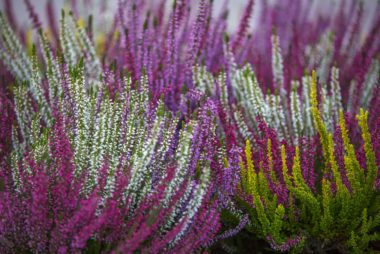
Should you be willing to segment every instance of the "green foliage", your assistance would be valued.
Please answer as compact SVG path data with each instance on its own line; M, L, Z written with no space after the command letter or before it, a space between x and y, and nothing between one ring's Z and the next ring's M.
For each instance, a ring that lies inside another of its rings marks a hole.
M371 251L371 242L379 240L380 212L379 192L375 187L378 169L367 123L368 113L361 109L357 117L361 131L365 155L366 167L362 168L358 160L354 146L350 140L342 111L339 115L339 125L344 146L344 172L347 176L348 182L343 180L335 153L336 148L332 136L321 116L317 99L316 76L315 71L312 76L311 97L311 109L316 129L319 134L323 153L322 169L320 173L321 183L316 190L309 187L302 174L300 158L300 149L296 146L296 152L294 157L291 172L288 168L285 147L281 147L282 159L282 170L284 183L288 192L286 205L277 202L277 194L270 190L268 186L268 181L261 168L254 170L250 143L247 139L245 153L246 163L241 162L242 190L252 198L252 203L240 199L239 203L241 208L249 214L254 231L262 238L270 241L272 248L282 251L310 251L314 249L318 252L330 250L360 253ZM270 167L273 172L272 152L270 148L267 157ZM299 236L301 240L292 245L295 236ZM271 174L272 181L276 181L275 175ZM269 138L268 148L272 146ZM250 205L255 209L247 209Z

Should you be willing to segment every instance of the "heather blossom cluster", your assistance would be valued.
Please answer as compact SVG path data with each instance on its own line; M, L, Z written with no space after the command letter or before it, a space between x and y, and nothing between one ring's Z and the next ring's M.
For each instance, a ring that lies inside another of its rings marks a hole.
M71 1L57 16L53 0L46 3L47 22L43 22L32 1L23 0L29 15L29 27L20 26L15 18L12 1L6 0L0 15L0 253L298 253L362 253L380 251L380 48L380 3L367 1L307 2L299 0L270 1L248 0L235 30L230 28L229 2L219 3L220 10L216 12L216 0L184 1L114 0L114 11L100 3L100 15L83 16L85 5L95 1ZM375 8L374 15L365 16L370 8Z

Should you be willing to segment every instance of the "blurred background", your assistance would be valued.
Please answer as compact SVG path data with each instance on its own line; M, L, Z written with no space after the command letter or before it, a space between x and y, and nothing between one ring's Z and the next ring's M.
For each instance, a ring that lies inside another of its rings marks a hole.
M54 16L59 19L61 8L74 7L74 12L81 14L81 17L86 18L88 15L93 14L96 27L100 29L104 28L111 23L118 5L119 0L28 0L34 7L39 16L42 23L46 24L48 17L46 13L47 3L53 6ZM224 4L228 4L229 14L228 18L230 31L236 29L248 0L214 0L214 15L218 15ZM24 27L32 26L28 16L25 0L0 0L0 10L5 11L12 11L17 20L18 24ZM345 0L299 0L302 4L307 5L312 9L310 19L314 18L320 15L331 15L337 11L337 7ZM366 15L363 15L367 27L376 11L374 7L380 0L357 0L363 2L363 10ZM258 23L259 14L263 4L264 3L272 4L276 2L281 2L281 0L256 0L255 3L253 16L251 20L251 28L257 27ZM161 0L146 0L147 4L158 4ZM199 0L190 0L193 4L196 10ZM167 0L167 8L169 8L173 0ZM11 6L11 10L6 10L6 3Z

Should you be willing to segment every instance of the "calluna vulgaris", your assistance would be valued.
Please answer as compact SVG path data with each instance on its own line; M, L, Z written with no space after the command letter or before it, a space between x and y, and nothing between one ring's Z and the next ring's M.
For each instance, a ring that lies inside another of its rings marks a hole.
M12 1L5 0L0 16L0 253L7 253L371 253L380 252L380 1L357 1L247 0L236 29L230 29L228 1L198 0L168 1L131 0L103 1L95 8L94 0L72 1L57 15L54 1L46 1L46 23L37 14L33 1L23 0L30 19L28 28L16 21ZM97 15L87 17L89 4ZM106 5L115 5L113 12ZM216 2L221 9L216 13ZM253 17L256 25L251 27Z

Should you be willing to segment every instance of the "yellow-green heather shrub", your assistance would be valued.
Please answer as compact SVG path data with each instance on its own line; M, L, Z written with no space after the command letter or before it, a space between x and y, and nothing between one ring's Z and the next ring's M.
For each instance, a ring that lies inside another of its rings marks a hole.
M260 167L256 168L252 159L253 155L250 140L246 140L245 155L245 161L241 160L241 189L249 198L239 200L246 207L250 206L254 209L247 209L250 215L252 229L262 238L266 239L273 248L279 251L311 251L322 252L328 250L332 250L356 253L371 251L371 242L380 239L378 231L380 224L380 191L374 187L378 172L378 168L367 123L368 119L368 112L361 109L356 118L360 127L365 155L365 169L361 166L358 160L354 146L350 140L342 110L339 115L339 126L344 149L344 172L349 182L343 180L342 173L339 169L335 151L336 145L333 139L333 134L327 130L318 107L316 75L313 71L311 94L311 110L322 148L322 160L316 163L319 167L318 182L315 189L308 185L303 175L300 159L302 144L296 147L291 169L287 167L290 163L289 155L284 145L281 146L282 176L276 175L273 168L272 141L268 138L266 159L269 166L266 170L263 166L264 160L257 162ZM286 188L287 202L283 203L278 202L279 195L272 190L269 185L269 178L274 185L283 184Z

